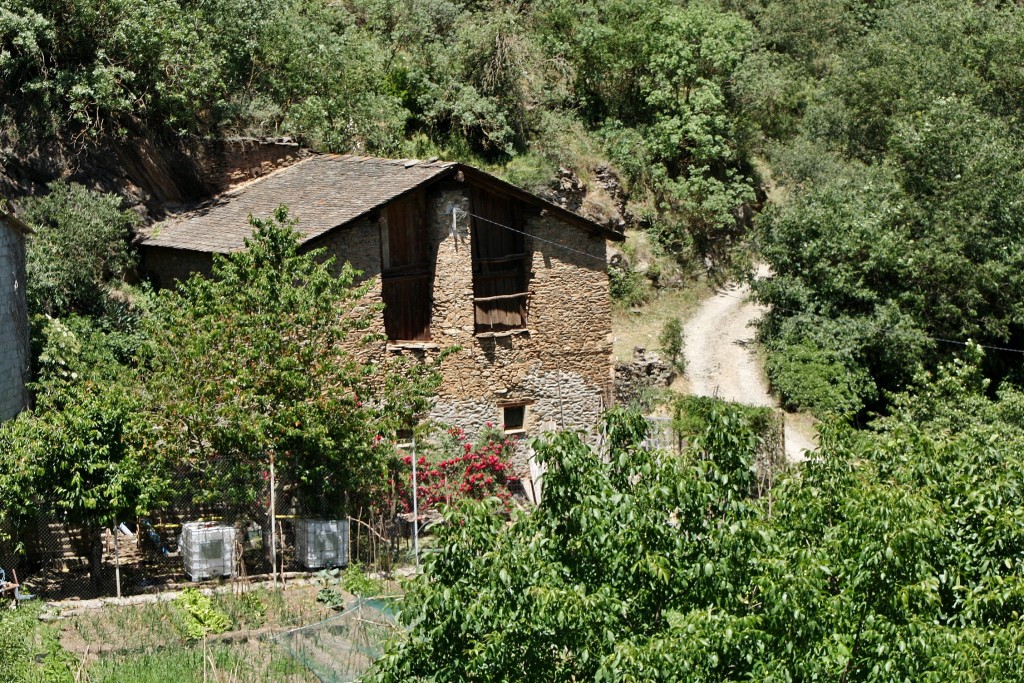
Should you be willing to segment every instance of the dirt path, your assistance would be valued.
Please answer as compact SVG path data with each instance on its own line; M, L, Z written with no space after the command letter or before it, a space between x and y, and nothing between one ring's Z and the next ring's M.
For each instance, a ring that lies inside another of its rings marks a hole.
M715 295L705 300L694 315L685 325L685 353L687 361L686 373L691 395L711 396L755 406L778 407L777 403L769 393L766 380L754 348L755 329L750 325L763 313L764 308L750 301L748 286L730 285L717 291ZM816 449L816 434L812 423L807 417L787 413L785 421L785 440L787 457L791 462L805 459L804 451Z

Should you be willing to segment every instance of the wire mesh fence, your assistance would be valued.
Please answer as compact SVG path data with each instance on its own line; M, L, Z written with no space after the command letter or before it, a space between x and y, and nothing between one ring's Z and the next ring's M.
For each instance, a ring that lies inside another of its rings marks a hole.
M684 442L679 433L673 428L672 419L668 417L654 416L645 416L648 429L647 433L642 444L642 448L678 453L682 450Z
M37 500L30 511L0 533L0 568L14 569L22 583L43 600L92 599L176 590L200 582L274 580L278 577L356 563L387 575L402 563L413 564L416 535L440 519L439 507L459 497L510 496L518 482L509 474L507 459L515 441L496 435L472 445L461 430L447 431L450 443L441 448L420 450L398 447L386 480L371 494L360 496L361 503L352 502L351 492L324 487L314 493L275 478L272 472L243 496L235 490L223 493L196 480L196 471L183 469L176 476L175 494L145 515L128 517L101 524L83 522ZM329 515L323 511L349 509L352 515Z
M41 503L0 536L0 568L15 572L33 594L45 600L86 599L132 595L178 589L200 582L267 579L358 562L386 572L412 552L411 525L397 516L380 514L380 510L401 507L383 502L378 509L360 509L360 516L325 518L316 512L331 507L320 501L300 500L286 482L276 482L273 507L266 502L271 498L269 481L265 492L250 504L231 503L194 495L185 484L178 495L149 515L118 519L115 524L85 524ZM323 498L343 496L345 492L323 491Z
M66 516L42 502L13 526L0 532L0 569L15 570L25 590L47 600L103 598L179 589L197 582L268 579L354 563L388 574L400 563L413 564L417 533L439 520L438 509L459 497L504 497L511 506L529 499L507 465L516 442L499 432L471 442L460 429L450 429L443 435L451 442L432 453L400 448L387 484L364 504L351 505L345 491L324 489L312 494L270 477L244 501L189 484L195 473L181 472L177 493L147 515L90 525ZM782 451L781 420L773 413L757 424L762 439L756 464L763 487L768 488ZM687 445L676 419L649 416L645 447L679 454ZM324 516L323 511L347 507L352 515ZM419 467L415 486L411 476L414 462Z
M323 621L293 629L276 637L276 643L315 674L322 683L349 683L357 680L383 653L384 645L399 629L391 603L377 599L358 599L341 613Z

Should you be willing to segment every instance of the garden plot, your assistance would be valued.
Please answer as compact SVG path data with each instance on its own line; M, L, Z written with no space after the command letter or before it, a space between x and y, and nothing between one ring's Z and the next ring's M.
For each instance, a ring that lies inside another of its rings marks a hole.
M60 645L79 662L77 680L99 683L187 681L236 682L313 682L317 679L304 664L274 642L276 636L306 625L320 623L338 613L316 599L319 588L309 584L281 590L252 589L242 593L217 593L207 596L197 591L185 591L176 598L143 605L121 606L108 605L99 609L69 610L74 615L61 622ZM184 596L199 596L192 604Z

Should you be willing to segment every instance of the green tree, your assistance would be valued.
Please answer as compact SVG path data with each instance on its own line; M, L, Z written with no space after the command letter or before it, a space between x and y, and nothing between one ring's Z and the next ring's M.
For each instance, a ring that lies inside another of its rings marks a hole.
M750 460L758 441L739 410L713 409L682 460L637 448L644 429L640 416L613 415L606 426L608 452L595 454L574 435L559 434L536 448L548 465L541 507L506 520L485 505L465 505L440 532L438 551L427 560L424 576L410 584L401 618L410 628L379 663L370 680L572 680L635 681L834 680L838 681L973 680L1020 680L1024 635L1019 622L1024 577L1022 507L1016 493L1024 482L1018 424L1007 442L992 438L1004 403L972 392L982 390L971 360L922 383L878 434L825 425L819 454L760 498L753 499ZM973 395L964 415L986 416L981 430L968 419L955 429L927 434L915 425L912 408L933 405L936 394L967 391ZM1004 407L1017 411L1021 402L1015 396Z
M671 317L665 321L658 339L660 348L667 358L670 364L680 373L684 372L686 367L686 360L684 354L684 341L682 323L678 317Z
M433 364L407 362L401 357L384 357L380 336L370 331L380 309L367 299L372 280L355 286L356 272L346 263L335 270L333 259L322 260L322 252L300 252L295 224L283 206L269 219L252 218L254 232L245 250L216 260L212 279L195 276L175 290L162 292L153 320L154 370L150 383L165 458L179 467L207 500L249 505L261 499L271 461L281 478L296 485L300 502L323 514L339 514L385 475L385 448L377 447L377 435L390 435L425 410L439 377Z
M82 533L75 541L80 555L89 558L91 578L98 583L102 546L100 530L119 520L128 520L160 504L170 483L159 462L152 457L153 440L143 389L134 370L120 363L118 346L88 318L73 316L61 320L49 319L40 334L44 341L39 360L39 379L33 386L35 406L0 427L0 492L5 502L0 509L0 521L8 522L15 533L41 513L55 514Z
M136 257L131 245L132 231L139 223L137 215L122 208L122 199L112 194L97 194L78 184L55 182L50 185L48 194L23 201L22 217L34 230L27 243L27 297L30 315L44 314L58 317L71 313L95 316L103 313L110 304L110 293L135 266Z

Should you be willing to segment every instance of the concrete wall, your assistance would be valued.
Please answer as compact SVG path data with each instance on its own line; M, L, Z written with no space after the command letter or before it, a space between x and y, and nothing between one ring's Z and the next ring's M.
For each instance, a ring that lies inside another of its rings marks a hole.
M29 332L25 299L25 247L24 236L21 231L9 225L0 218L0 420L10 419L26 407L28 398L25 387L29 366Z

